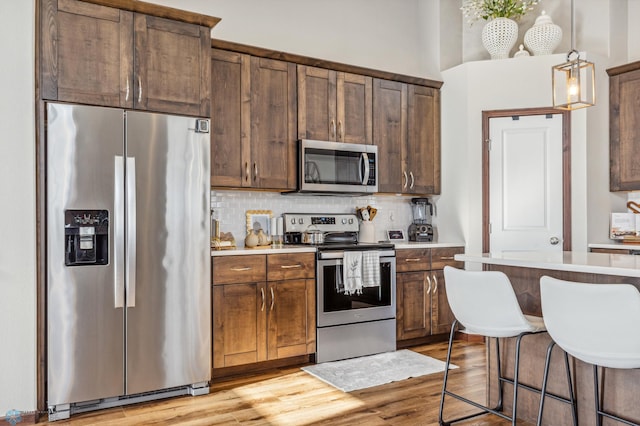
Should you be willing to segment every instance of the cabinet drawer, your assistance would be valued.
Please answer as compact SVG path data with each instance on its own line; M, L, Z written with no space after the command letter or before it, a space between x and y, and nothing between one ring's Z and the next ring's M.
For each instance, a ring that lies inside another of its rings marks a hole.
M452 266L458 268L464 268L464 262L460 261L455 261L454 258L455 255L464 253L464 247L454 247L450 248L436 248L432 249L431 258L431 270L438 270L443 269L447 265Z
M404 272L423 271L431 269L431 249L402 249L396 251L396 272Z
M212 275L212 280L214 285L237 283L244 283L265 281L266 277L266 255L241 255L239 256L222 256L213 258Z
M315 253L289 253L285 254L267 255L267 280L272 281L290 279L311 278L315 278Z

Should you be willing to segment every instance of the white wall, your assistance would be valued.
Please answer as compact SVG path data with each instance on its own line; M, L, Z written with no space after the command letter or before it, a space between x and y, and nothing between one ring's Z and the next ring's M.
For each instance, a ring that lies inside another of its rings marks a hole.
M0 1L0 16L5 17L0 28L0 51L3 57L3 63L0 67L0 91L2 95L0 106L0 190L2 205L0 211L0 234L2 238L0 249L0 338L2 349L0 353L0 419L11 409L23 411L34 410L36 405L35 382L36 365L35 284L36 249L35 234L35 150L34 95L34 1Z

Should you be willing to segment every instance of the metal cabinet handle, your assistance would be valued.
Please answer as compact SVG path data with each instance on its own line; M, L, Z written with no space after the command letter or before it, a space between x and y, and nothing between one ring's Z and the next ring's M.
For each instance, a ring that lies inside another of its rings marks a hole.
M405 259L405 262L419 262L423 259L419 258L409 258Z
M338 140L342 141L343 140L342 123L340 119L338 122Z
M245 162L245 181L248 182L249 180L249 163L247 162Z
M272 299L271 302L270 311L272 311L275 303L275 297L273 287L270 287L271 295Z
M407 172L405 171L403 171L403 181L402 188L405 189L407 188L408 180Z
M256 181L258 176L258 173L257 162L255 162L253 163L254 175L254 181Z
M126 90L125 101L128 101L130 92L130 85L129 80L127 77L126 86Z
M429 286L427 290L427 294L429 294L431 291L432 283L430 278L427 274L427 278L426 276Z
M414 176L412 172L409 172L409 173L411 180L410 189L413 189L415 184L415 181Z
M243 271L247 271L253 269L250 267L232 267L231 270L237 272Z
M332 119L330 123L330 127L329 132L330 130L330 134L335 140L336 136L336 127L335 120Z
M139 86L138 95L138 103L140 103L142 99L142 89L141 78L142 77L138 76L138 82Z
M433 294L435 294L437 292L438 286L437 278L434 274L433 277L434 283L434 287Z
M261 309L259 310L264 311L265 305L265 295L264 288L261 288L261 296L262 298Z
M455 260L454 256L442 256L441 255L440 260Z
M296 264L294 265L280 265L281 269L287 269L300 268L303 266L300 264Z

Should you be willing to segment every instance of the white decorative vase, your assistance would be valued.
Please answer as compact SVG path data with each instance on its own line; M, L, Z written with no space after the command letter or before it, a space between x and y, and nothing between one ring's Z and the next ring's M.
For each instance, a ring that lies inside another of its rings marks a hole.
M516 42L518 34L518 24L513 20L506 18L499 17L490 21L483 27L482 34L482 43L491 56L491 59L504 59L509 57L510 50L512 49Z
M549 16L543 10L541 14L536 20L534 25L525 33L524 42L527 47L535 56L548 55L552 54L554 50L559 44L562 38L562 30L559 26L554 24Z

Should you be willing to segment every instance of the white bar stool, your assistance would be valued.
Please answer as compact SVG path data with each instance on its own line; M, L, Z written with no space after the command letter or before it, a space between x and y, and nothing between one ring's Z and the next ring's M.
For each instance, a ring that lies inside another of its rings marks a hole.
M604 411L599 393L598 367L607 368L630 369L640 368L640 338L635 338L640 320L640 292L631 284L595 284L566 281L544 276L540 280L542 311L549 334L556 344L572 356L593 366L595 406L597 425L601 425L603 416L633 426L639 425L613 414ZM545 377L539 412L541 418L545 394Z
M446 291L449 304L456 319L452 325L450 334L439 414L439 425L446 425L488 413L510 420L514 426L516 422L518 387L540 393L539 389L533 388L518 381L521 338L526 335L545 332L543 318L524 315L520 308L510 281L504 273L496 271L466 271L447 266L444 269ZM447 390L447 384L452 348L457 322L463 324L467 333L495 338L496 344L498 383L498 403L493 409ZM503 377L500 368L500 351L499 338L516 338L516 348L513 380ZM477 413L447 421L443 419L445 396L451 396L481 410ZM503 386L504 382L513 384L513 408L510 416L502 412ZM571 401L573 401L573 393L571 393ZM568 357L566 363L568 369Z

